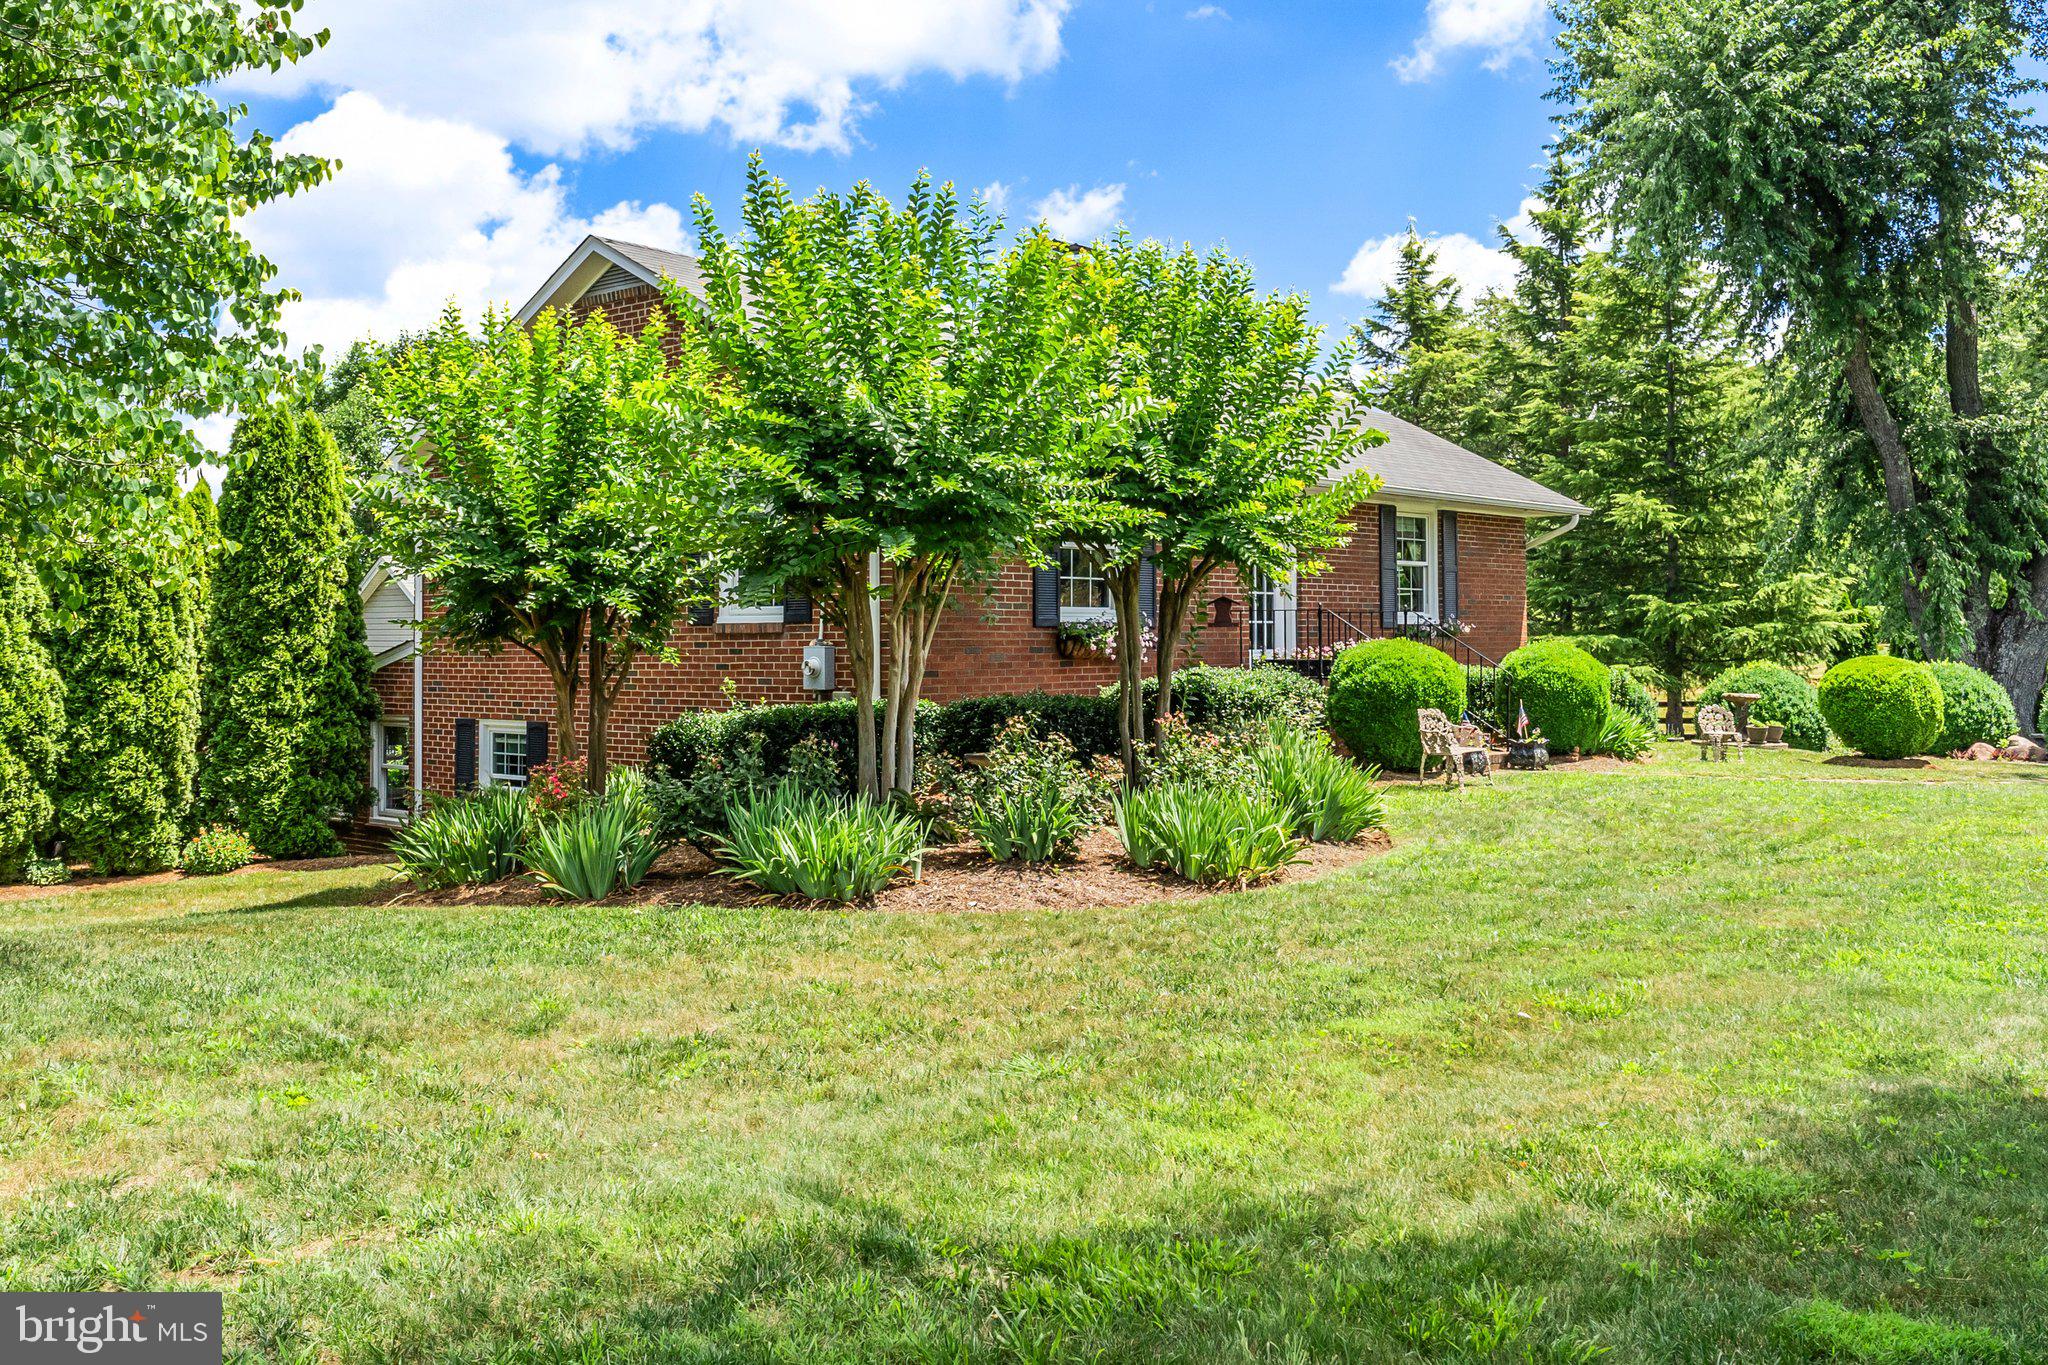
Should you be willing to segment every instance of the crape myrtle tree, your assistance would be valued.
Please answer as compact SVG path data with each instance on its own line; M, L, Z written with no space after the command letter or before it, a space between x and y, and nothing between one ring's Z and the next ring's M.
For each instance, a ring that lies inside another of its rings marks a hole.
M204 453L178 414L201 415L258 402L284 382L279 309L292 295L269 286L273 269L236 230L236 220L262 204L321 182L329 168L316 157L280 155L268 137L238 126L245 110L220 105L212 93L233 74L294 63L325 39L292 31L298 0L0 0L0 331L0 530L34 547L47 575L60 580L85 547L147 555L154 547L146 528L164 517L177 465L196 465ZM58 582L60 606L75 608L79 595Z
M218 513L223 546L210 571L212 594L203 658L200 806L205 818L239 824L258 850L274 857L324 856L340 850L329 820L332 812L360 809L367 799L368 729L377 712L359 607L347 560L348 523L341 455L317 416L282 404L247 413L236 427Z
M664 353L665 326L658 318L637 336L623 335L601 314L579 324L549 309L527 327L508 313L489 311L474 334L451 308L432 332L413 338L376 377L378 400L396 457L366 493L377 551L434 585L428 638L456 648L496 652L509 643L546 667L554 692L559 756L585 759L592 786L605 783L610 711L639 656L666 651L677 619L693 604L710 600L716 577L707 572L728 533L731 472L703 431L707 371L687 350L672 368ZM577 703L587 692L587 748L577 734Z
M1021 557L1037 557L1050 530L1071 521L1072 463L1114 426L1117 406L1086 387L1100 339L1078 327L1075 254L1039 229L1005 251L997 246L1002 223L979 202L963 208L953 189L919 175L899 208L863 182L844 195L822 191L801 203L752 157L738 235L729 235L701 196L694 202L704 297L668 286L690 347L726 378L715 414L723 446L759 455L735 493L734 512L751 528L745 575L763 591L808 593L844 635L862 721L856 728L857 787L873 799L912 785L916 710L933 636L954 593ZM881 737L874 735L875 669L883 647L871 607L877 590L890 649ZM871 587L870 560L878 555L885 569L879 588Z
M1668 250L1702 253L1742 290L1758 329L1785 328L1790 355L1831 379L1830 416L1854 437L1822 448L1811 485L1824 530L1846 534L1894 587L1893 622L1929 658L1961 657L1999 678L2024 715L2033 713L2048 658L2048 451L2037 415L1985 383L1986 314L1999 292L1996 250L2044 146L2026 111L2038 84L2020 73L2019 58L2045 41L2040 5L2024 0L1571 0L1563 6L1561 91L1572 103L1568 129L1621 220Z
M1142 564L1153 565L1158 717L1173 713L1176 661L1216 570L1232 565L1247 582L1253 573L1319 572L1322 552L1345 542L1345 517L1379 482L1363 471L1341 472L1353 456L1384 438L1351 420L1355 398L1343 382L1352 358L1343 346L1319 360L1320 329L1309 322L1304 296L1259 294L1250 265L1220 250L1205 255L1119 235L1088 252L1091 306L1115 341L1108 383L1130 394L1119 435L1092 442L1081 463L1090 497L1075 535L1103 564L1114 604L1122 703L1118 729L1127 782L1141 781L1140 744L1144 738Z

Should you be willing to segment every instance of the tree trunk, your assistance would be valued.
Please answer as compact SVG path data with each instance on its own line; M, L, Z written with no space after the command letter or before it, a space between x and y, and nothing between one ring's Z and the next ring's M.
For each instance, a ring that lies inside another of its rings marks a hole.
M1995 609L1988 606L1988 594L1973 591L1969 621L1974 645L1964 661L1988 673L2004 687L2014 701L2020 732L2031 734L2039 730L2044 673L2048 673L2048 554L2036 556L2027 566L2024 580L2011 583L2005 605Z
M884 793L910 790L914 782L916 710L932 644L958 570L955 565L919 555L899 566L891 578L889 615L891 638L890 677L883 727L882 782Z
M1666 688L1666 704L1665 711L1667 735L1674 738L1683 738L1683 691L1681 687L1674 685Z
M1896 421L1880 389L1871 360L1867 331L1859 322L1844 372L1862 425L1878 454L1886 493L1887 508L1901 528L1918 503L1910 456ZM1903 606L1924 651L1929 647L1924 620L1924 602L1916 576L1917 564L1909 563L1901 585Z
M847 642L848 665L853 675L856 702L855 733L855 788L858 796L874 802L881 799L875 720L876 695L875 664L879 651L869 590L867 562L865 556L842 556L836 568L836 580L828 610L837 620Z
M1158 579L1155 594L1158 694L1154 709L1154 722L1176 711L1172 683L1176 671L1179 645L1192 614L1196 595L1201 592L1213 573L1213 567L1201 561L1183 579L1170 579L1163 575Z
M588 618L586 614L577 618L577 623L558 637L536 644L514 641L534 657L548 670L555 704L556 747L561 761L570 761L583 755L577 738L575 720ZM539 634L528 621L529 633Z
M605 791L609 768L609 722L618 697L628 681L638 653L630 635L621 631L620 622L608 613L591 622L588 632L588 739L586 753L586 789L594 794Z
M1142 691L1143 675L1143 623L1140 608L1141 563L1135 562L1106 570L1115 618L1119 683L1118 734L1126 790L1134 790L1143 784L1145 772L1142 749L1146 729Z

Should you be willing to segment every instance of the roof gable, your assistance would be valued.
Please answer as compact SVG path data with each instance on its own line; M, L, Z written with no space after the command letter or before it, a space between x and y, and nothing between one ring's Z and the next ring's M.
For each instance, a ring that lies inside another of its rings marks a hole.
M659 288L664 278L673 280L687 290L701 292L702 276L698 259L691 255L591 235L585 238L516 314L521 323L531 322L545 308L566 309L587 296L600 295L642 285Z

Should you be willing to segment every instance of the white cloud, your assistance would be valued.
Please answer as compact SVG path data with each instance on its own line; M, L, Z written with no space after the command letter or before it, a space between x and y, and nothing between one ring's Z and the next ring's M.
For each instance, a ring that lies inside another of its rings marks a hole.
M1215 4L1203 4L1189 10L1184 14L1184 18L1191 21L1220 20L1226 21L1231 17L1222 6Z
M1123 182L1095 187L1084 192L1076 185L1053 191L1038 202L1031 211L1034 220L1042 220L1053 235L1065 241L1082 242L1094 239L1115 223L1122 209L1126 186Z
M1410 54L1391 63L1403 81L1425 81L1436 73L1442 55L1456 50L1469 48L1484 51L1487 70L1499 71L1518 57L1529 55L1542 31L1547 10L1546 0L1430 0L1427 29Z
M401 330L429 325L450 297L472 314L488 303L523 302L584 236L591 231L676 250L686 246L683 215L666 203L620 202L589 218L570 212L560 170L551 164L530 175L517 169L505 140L465 123L401 114L366 93L349 93L316 118L296 126L279 139L282 150L338 157L343 165L332 181L309 193L264 205L244 220L244 230L260 251L279 266L279 279L306 297L286 310L285 324L293 348L319 343L333 355L361 336L389 339Z
M998 214L1005 214L1008 210L1012 186L997 179L974 191L974 195L984 201L991 211Z
M569 0L502 0L485 7L469 0L309 0L297 26L304 32L331 29L328 46L279 73L243 73L230 86L275 95L359 91L414 116L461 119L543 155L574 155L593 146L624 148L649 129L702 132L721 127L736 140L808 149L847 150L870 95L926 73L1014 82L1049 68L1060 58L1060 30L1072 0Z
M1506 289L1513 284L1517 271L1514 259L1490 241L1482 242L1465 232L1424 236L1425 243L1437 253L1436 271L1454 277L1461 285L1461 298L1469 304L1491 289ZM1406 231L1367 240L1357 250L1338 281L1331 286L1333 292L1376 300L1383 295L1394 277ZM1532 197L1523 201L1516 216L1505 225L1520 237L1526 234L1531 225L1530 214L1539 202Z

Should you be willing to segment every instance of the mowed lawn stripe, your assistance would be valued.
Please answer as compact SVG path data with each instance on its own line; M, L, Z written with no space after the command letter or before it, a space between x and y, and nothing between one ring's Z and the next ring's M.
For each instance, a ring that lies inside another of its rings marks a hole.
M85 890L0 904L0 1282L9 1288L226 1287L235 1346L257 1360L1167 1359L1779 1360L1822 1352L1822 1335L1888 1310L1970 1350L2048 1353L2048 1275L2035 1212L2047 1178L2048 787L2000 771L1847 769L1801 754L1706 766L1671 748L1633 772L1506 775L1495 790L1394 789L1392 853L1316 883L1166 906L969 916L646 907L387 906L388 873L368 867Z

